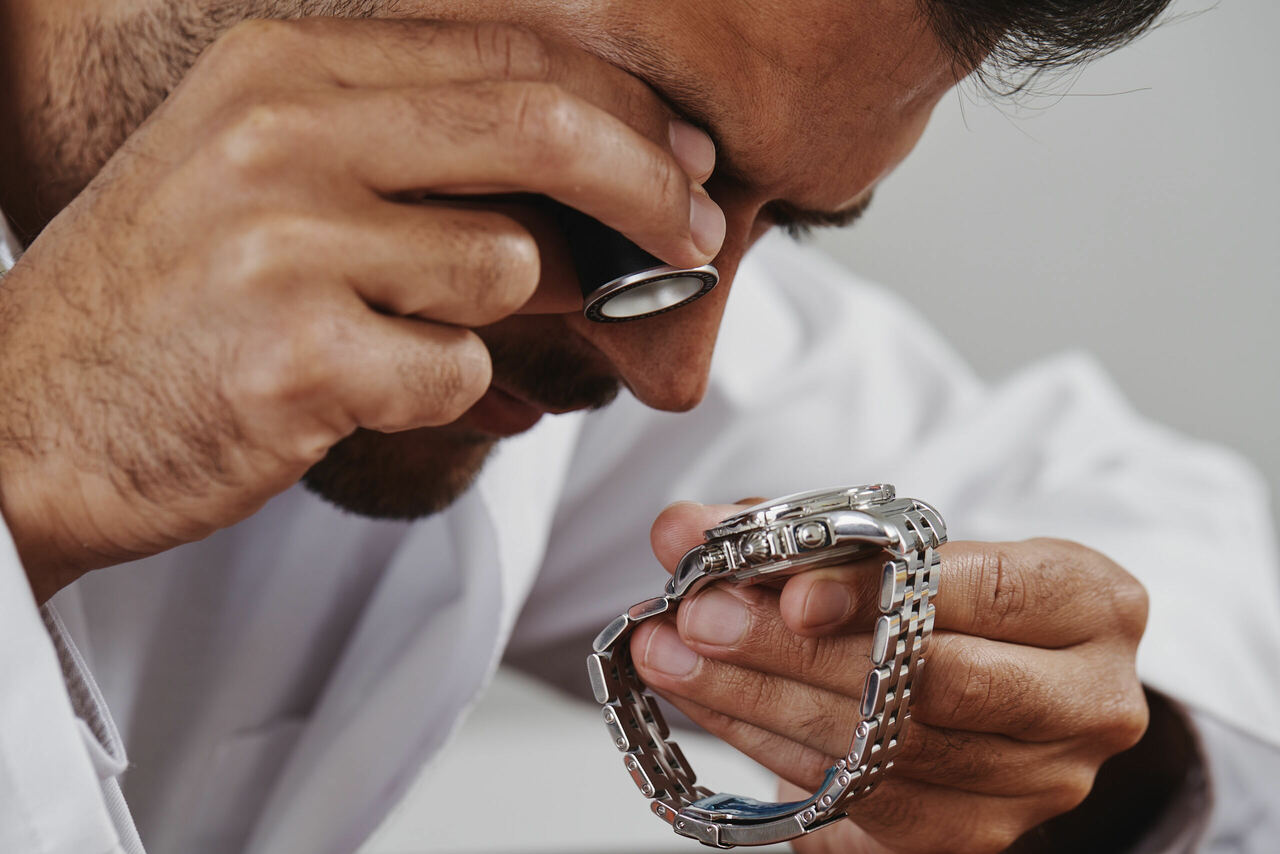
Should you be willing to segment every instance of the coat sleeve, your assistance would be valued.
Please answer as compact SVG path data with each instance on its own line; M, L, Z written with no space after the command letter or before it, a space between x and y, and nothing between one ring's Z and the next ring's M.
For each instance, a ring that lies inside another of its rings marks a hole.
M52 607L37 607L8 530L0 520L0 850L17 854L142 854L142 849L116 779L127 765L120 739L94 682Z

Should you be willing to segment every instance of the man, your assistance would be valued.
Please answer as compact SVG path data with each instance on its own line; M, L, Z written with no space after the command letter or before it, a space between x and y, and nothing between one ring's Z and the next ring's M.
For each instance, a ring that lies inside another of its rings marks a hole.
M606 439L576 418L550 419L497 454L473 490L467 488L500 438L524 432L542 415L605 405L622 386L654 410L687 411L705 394L714 342L739 261L769 227L849 222L916 141L936 100L991 51L1049 64L1110 47L1139 32L1163 5L1098 1L1068 13L1027 4L806 3L778 5L658 2L85 3L11 0L4 6L6 73L0 203L27 249L4 280L0 506L14 546L5 566L8 654L3 754L4 840L17 851L140 850L129 809L152 851L353 851L383 816L483 683L542 564L537 591L587 592L619 572L542 555L571 541L592 549L643 526L635 506L582 537L551 502L592 515L619 495L663 497L680 479L663 462L725 469L716 454L776 450L732 405L690 459L690 441L654 444L668 427L622 405ZM1104 760L1138 743L1149 715L1133 660L1146 618L1146 595L1124 568L1082 545L1035 540L1002 546L958 542L947 550L931 664L916 696L910 739L890 783L828 831L796 842L800 850L1000 850L1038 828L1085 799ZM866 593L848 572L799 575L780 595L710 593L633 643L642 674L692 718L778 772L790 794L845 748L854 716ZM560 237L525 194L554 197L599 219L673 265L718 264L725 281L710 296L662 318L608 326L586 322ZM811 454L856 430L839 395L804 369L799 349L775 363L799 453L792 474L818 478ZM959 383L936 387L940 351L916 330L921 346L893 393L930 399L911 424L899 400L890 405L899 437L970 411L975 398ZM666 566L727 508L678 505L658 518L654 546ZM916 483L973 453L974 442L935 443L888 466ZM818 270L797 266L794 301L813 299L835 319L854 316ZM1178 761L1139 818L1138 835L1165 816L1188 764ZM1150 554L1178 532L1134 517L1126 539ZM1151 748L1102 777L1124 787L1154 769ZM982 484L939 479L930 500L975 501ZM119 738L70 636L79 640L125 733ZM912 328L899 311L885 310L860 340ZM1076 505L1036 518L1046 532L1072 534ZM897 449L882 433L845 477ZM742 478L767 488L780 479L756 458ZM560 635L542 629L542 645L566 642L579 620L560 613ZM1211 484L1240 489L1234 470L1209 465ZM1183 561L1205 559L1203 538L1179 544ZM1160 700L1161 734L1187 730ZM1237 685L1248 669L1226 660L1218 677ZM350 517L289 488L300 480ZM860 395L884 379L878 370L849 383ZM1160 493L1174 479L1151 473L1141 490ZM1115 507L1125 488L1101 488L1098 504ZM53 646L34 609L65 589L44 616ZM824 326L815 346L849 332Z

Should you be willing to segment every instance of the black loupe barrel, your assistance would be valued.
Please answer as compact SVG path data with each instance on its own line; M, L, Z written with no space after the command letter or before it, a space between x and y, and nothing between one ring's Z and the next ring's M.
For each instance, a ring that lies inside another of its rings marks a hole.
M575 209L553 201L548 205L566 237L584 298L584 314L588 319L598 322L620 322L648 317L674 310L706 294L719 282L719 274L715 267L710 265L687 269L670 266L643 250L619 233Z

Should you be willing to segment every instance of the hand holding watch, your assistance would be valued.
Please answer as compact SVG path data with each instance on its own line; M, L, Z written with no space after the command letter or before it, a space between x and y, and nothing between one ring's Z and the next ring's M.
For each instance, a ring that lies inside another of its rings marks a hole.
M608 731L638 789L651 801L651 810L681 834L715 847L771 844L809 833L843 817L848 802L870 792L891 767L909 711L912 681L921 664L935 615L930 599L937 591L937 547L946 541L945 525L935 509L918 500L897 498L891 485L874 485L800 493L748 508L706 532L706 541L684 555L662 596L639 603L611 622L596 639L587 670ZM878 552L886 554L881 583L880 616L875 627L871 656L873 667L862 690L861 717L847 755L829 769L825 780L807 800L770 804L730 794L715 794L698 784L693 770L670 735L655 700L635 674L627 643L637 624L674 611L682 599L717 581L748 584L791 575L803 570L861 559Z

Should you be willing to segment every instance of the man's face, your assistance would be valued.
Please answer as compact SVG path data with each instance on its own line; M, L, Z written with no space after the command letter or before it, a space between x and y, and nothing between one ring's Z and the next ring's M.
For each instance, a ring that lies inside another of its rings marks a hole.
M243 8L218 0L218 27L240 18L318 13L511 21L586 49L646 81L679 112L711 132L717 144L717 172L705 186L726 214L728 236L716 261L723 281L709 296L669 314L631 323L597 325L581 317L579 291L555 234L540 234L536 216L524 216L544 245L544 275L538 293L520 314L479 331L494 355L494 389L455 424L391 435L360 431L339 444L305 479L311 487L345 508L372 515L415 516L442 508L465 489L495 441L530 424L538 410L557 411L604 405L624 385L643 403L659 409L682 412L701 400L724 304L744 251L771 226L795 219L806 225L860 209L875 185L912 149L938 99L954 83L953 66L919 12L916 0L476 0L399 0L318 3L305 0L242 0ZM146 0L157 20L182 20L173 9L201 10L214 0ZM168 89L175 70L157 62L153 81ZM111 41L106 27L96 37Z

